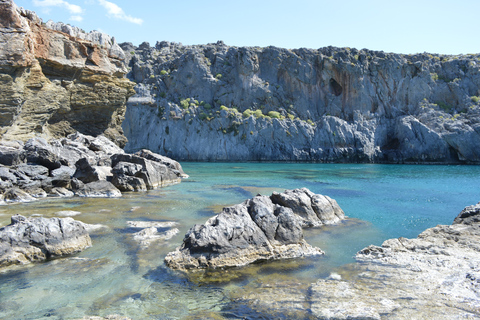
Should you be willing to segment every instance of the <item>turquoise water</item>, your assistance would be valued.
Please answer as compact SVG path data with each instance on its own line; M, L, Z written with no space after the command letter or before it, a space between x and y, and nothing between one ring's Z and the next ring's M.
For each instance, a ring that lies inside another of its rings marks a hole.
M79 213L74 218L90 224L104 225L92 234L93 247L75 256L33 265L13 267L0 273L0 319L76 319L84 316L118 314L137 319L182 319L190 317L221 316L235 319L249 316L249 310L236 307L233 299L238 293L238 288L258 283L268 283L272 277L295 280L307 284L328 276L338 267L354 261L353 257L357 251L370 244L380 245L386 239L396 237L414 237L427 228L440 224L450 224L463 207L480 202L480 166L365 165L348 164L211 163L183 163L184 170L191 177L178 185L142 193L130 193L119 199L47 199L31 203L0 207L0 225L8 224L11 214L57 216L60 211L71 210ZM350 219L341 225L305 231L308 242L325 250L327 255L318 258L260 263L249 267L188 275L168 270L163 263L164 256L181 243L184 234L194 223L202 223L226 206L238 203L259 193L269 195L273 191L305 187L312 191L335 198ZM152 242L146 249L132 239L133 230L127 226L126 221L177 221L179 232L172 240Z

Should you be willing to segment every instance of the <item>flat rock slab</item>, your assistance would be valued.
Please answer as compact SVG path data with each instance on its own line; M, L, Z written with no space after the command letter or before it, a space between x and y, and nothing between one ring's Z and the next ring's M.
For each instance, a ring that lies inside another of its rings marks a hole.
M168 267L182 270L204 268L214 268L240 266L246 265L259 260L284 259L318 255L324 254L323 250L311 246L304 240L302 228L312 226L335 223L345 218L344 212L340 208L334 199L324 196L315 194L304 187L303 189L288 190L283 193L274 193L269 197L259 195L240 204L230 207L224 208L221 213L211 218L204 225L196 225L187 232L181 246L166 256L165 262Z

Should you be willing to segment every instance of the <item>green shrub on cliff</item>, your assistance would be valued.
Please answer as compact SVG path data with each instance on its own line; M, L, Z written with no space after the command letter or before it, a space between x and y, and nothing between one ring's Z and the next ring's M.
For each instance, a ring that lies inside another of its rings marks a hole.
M476 96L471 96L471 101L477 104L480 100L480 97Z
M247 118L254 114L254 112L252 110L248 109L247 109L243 112L242 116L243 114L243 117Z
M265 116L265 114L264 116L261 110L254 110L256 111L252 114L257 118L264 118Z
M184 99L180 101L180 107L183 109L187 109L189 107L190 103L189 104L190 100L191 99Z
M284 119L284 118L279 112L275 111L269 111L267 115L272 118L280 119Z

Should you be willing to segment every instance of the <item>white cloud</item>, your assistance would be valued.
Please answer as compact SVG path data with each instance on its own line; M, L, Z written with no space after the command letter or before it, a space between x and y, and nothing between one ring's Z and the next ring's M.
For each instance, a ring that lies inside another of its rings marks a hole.
M54 7L52 6L62 7L66 8L69 12L76 15L76 17L80 17L78 15L83 13L83 9L79 6L68 2L63 0L33 0L33 4L36 6L45 7Z
M107 14L115 18L136 24L142 24L143 20L139 18L136 18L126 14L121 7L112 2L104 0L98 0L100 5L104 7L107 11ZM56 1L54 0L48 0L51 1Z
M73 15L75 16L72 16L71 15L70 20L79 22L83 21L83 17L78 15Z

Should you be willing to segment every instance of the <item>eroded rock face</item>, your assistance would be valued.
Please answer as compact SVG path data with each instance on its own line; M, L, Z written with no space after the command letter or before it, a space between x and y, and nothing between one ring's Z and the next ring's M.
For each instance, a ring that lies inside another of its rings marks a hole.
M91 246L91 240L84 224L71 218L54 218L48 219L40 217L36 218L27 218L20 215L16 215L11 218L11 224L7 226L0 228L0 266L2 267L14 264L26 264L31 262L42 261L50 258L54 258L77 253Z
M48 23L49 28L32 12L18 7L10 0L0 0L0 7L0 102L0 134L3 139L25 141L32 137L59 138L78 131L95 136L102 134L120 146L124 146L126 142L121 125L125 111L127 98L133 94L133 84L123 76L127 71L123 54L113 38L99 33L70 32L52 23Z
M354 49L328 47L315 50L305 48L293 50L271 47L231 47L221 43L193 46L185 46L176 43L158 42L153 48L147 42L138 47L121 43L132 69L127 76L137 82L136 95L130 98L123 127L129 140L126 148L133 151L143 147L179 160L225 160L229 161L266 160L342 162L388 162L392 163L417 162L480 163L480 73L478 55L453 56L424 54L406 55Z
M215 268L221 267L242 266L260 260L280 259L293 258L324 254L321 250L310 245L303 239L302 226L318 226L337 222L344 218L344 214L336 202L328 197L314 194L304 187L303 189L288 190L283 193L275 193L269 197L260 195L235 206L224 208L222 213L211 218L204 225L196 225L188 231L181 246L176 251L169 253L165 259L166 265L174 269ZM324 212L337 212L336 219L327 219ZM326 199L320 211L317 198ZM289 198L288 202L278 203L278 199ZM311 216L306 217L302 212L311 211ZM312 209L312 202L316 203L316 209Z

